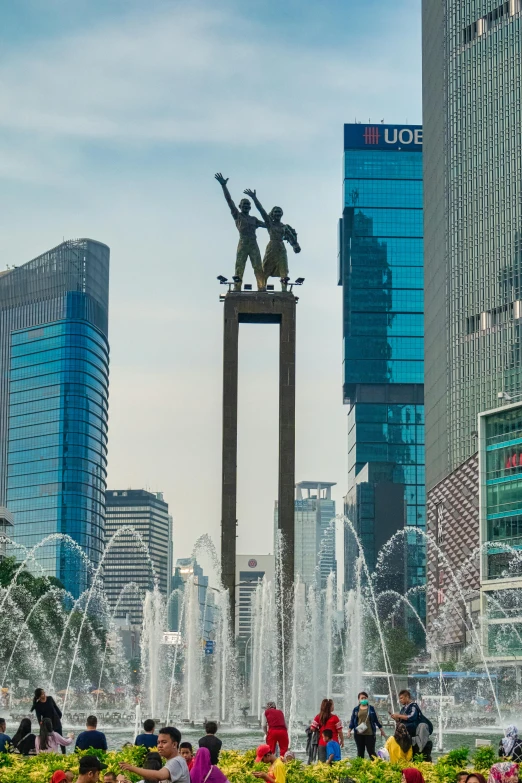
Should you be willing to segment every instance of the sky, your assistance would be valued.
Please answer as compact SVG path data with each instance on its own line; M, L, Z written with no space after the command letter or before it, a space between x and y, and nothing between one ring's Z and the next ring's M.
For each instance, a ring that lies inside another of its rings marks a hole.
M222 308L217 274L232 277L238 234L213 173L222 171L237 203L245 188L255 188L264 207L283 206L285 218L298 232L302 254L289 253L290 275L305 277L297 308L296 479L332 481L339 512L347 486L347 410L342 403L342 297L337 282L337 226L342 208L342 159L343 123L357 120L393 123L421 123L420 1L416 0L320 0L251 0L146 0L0 0L0 268L25 262L69 238L91 237L111 246L110 335L111 354L108 487L112 489L142 488L163 492L173 516L175 558L188 556L200 535L209 534L218 548L220 535L222 360ZM273 552L273 507L277 492L277 326L243 325L240 334L238 481L238 553L259 554ZM258 232L262 253L267 233ZM244 282L256 282L249 267Z

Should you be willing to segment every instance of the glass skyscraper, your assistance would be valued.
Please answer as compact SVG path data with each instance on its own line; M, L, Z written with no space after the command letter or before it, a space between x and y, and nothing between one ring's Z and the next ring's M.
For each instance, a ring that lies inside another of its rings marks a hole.
M496 410L501 392L517 400L522 390L522 80L522 8L520 0L423 0L423 112L426 131L424 161L426 246L426 446L428 530L435 536L439 519L444 521L443 556L430 547L429 577L442 599L452 584L443 561L454 537L463 542L459 559L453 561L454 572L460 568L474 542L494 544L482 562L474 593L479 593L484 615L491 613L487 598L496 579L517 581L515 572L504 574L506 544L519 548L518 532L522 527L522 485L513 477L518 468L517 436L511 437L508 414L479 415ZM463 539L462 503L455 503L455 487L462 485L474 464L480 439L483 447L475 481L468 489L475 511L465 526L469 531ZM428 610L429 627L433 627L440 609L431 598ZM484 641L484 650L496 655L494 634ZM444 574L447 584L437 581L437 571ZM498 626L499 617L492 617L492 625Z
M339 283L343 286L344 401L348 406L348 491L344 507L362 542L369 568L374 569L379 549L393 534L407 525L425 529L424 426L423 263L423 224L422 127L405 126L345 124L344 147L344 206L340 229ZM425 548L417 536L411 535L404 559L404 546L398 546L389 563L395 589L403 592L425 582ZM349 533L346 537L345 566L347 587L352 581L357 550ZM415 600L420 611L424 612L424 601L417 595Z
M498 392L522 392L522 160L521 149L522 121L522 17L520 0L482 0L423 0L423 109L425 125L426 257L426 415L427 487L429 491L477 451L477 414L496 407Z
M100 559L104 543L105 490L106 486L109 352L108 331L109 247L88 239L65 242L26 264L0 272L0 507L7 507L14 520L13 539L29 549L49 535L66 534L76 542L95 567ZM78 596L89 584L89 569L79 551L56 537L36 551L35 556L47 574L58 577L73 595Z
M489 546L484 550L481 559L481 615L488 620L482 623L484 645L489 655L499 658L509 658L522 652L522 627L520 606L522 565L517 556L522 549L522 401L483 413L479 417L479 452L480 544L488 542Z

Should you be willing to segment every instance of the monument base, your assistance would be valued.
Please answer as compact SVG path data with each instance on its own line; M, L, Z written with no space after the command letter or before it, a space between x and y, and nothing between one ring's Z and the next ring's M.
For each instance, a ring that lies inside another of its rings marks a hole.
M239 325L243 323L280 324L279 355L279 453L278 476L278 525L283 537L282 572L279 586L280 600L285 608L285 624L290 632L290 618L293 602L294 554L295 429L295 355L296 333L296 297L290 292L231 291L224 296L223 407L222 498L221 549L222 581L230 596L231 626L235 630L235 596L237 473L238 360L238 347ZM284 634L286 639L290 638L289 632Z

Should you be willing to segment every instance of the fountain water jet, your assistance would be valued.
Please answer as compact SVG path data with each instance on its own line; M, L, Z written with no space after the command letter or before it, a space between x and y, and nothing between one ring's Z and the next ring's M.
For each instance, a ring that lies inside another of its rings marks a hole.
M161 659L163 635L166 627L166 617L164 600L156 584L153 591L146 591L143 612L143 625L141 637L141 655L143 691L148 696L147 703L150 715L154 717L159 716L161 672L162 661Z

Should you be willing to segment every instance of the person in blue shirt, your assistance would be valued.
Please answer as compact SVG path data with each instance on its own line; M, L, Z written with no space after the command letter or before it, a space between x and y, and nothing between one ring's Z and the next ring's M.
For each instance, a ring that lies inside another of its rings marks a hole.
M86 730L80 733L77 738L75 748L77 750L86 750L90 748L98 750L107 751L107 741L104 733L97 730L97 718L93 715L89 715L86 721Z
M7 748L11 743L11 737L5 733L6 731L6 722L4 718L0 718L0 752L7 752Z
M139 746L144 746L149 749L157 747L158 735L154 734L155 724L154 720L150 719L146 719L143 724L144 732L136 737L134 745Z
M332 730L328 729L324 729L322 733L323 738L326 744L326 763L330 765L334 762L341 761L341 750L339 742L333 740L333 734Z

